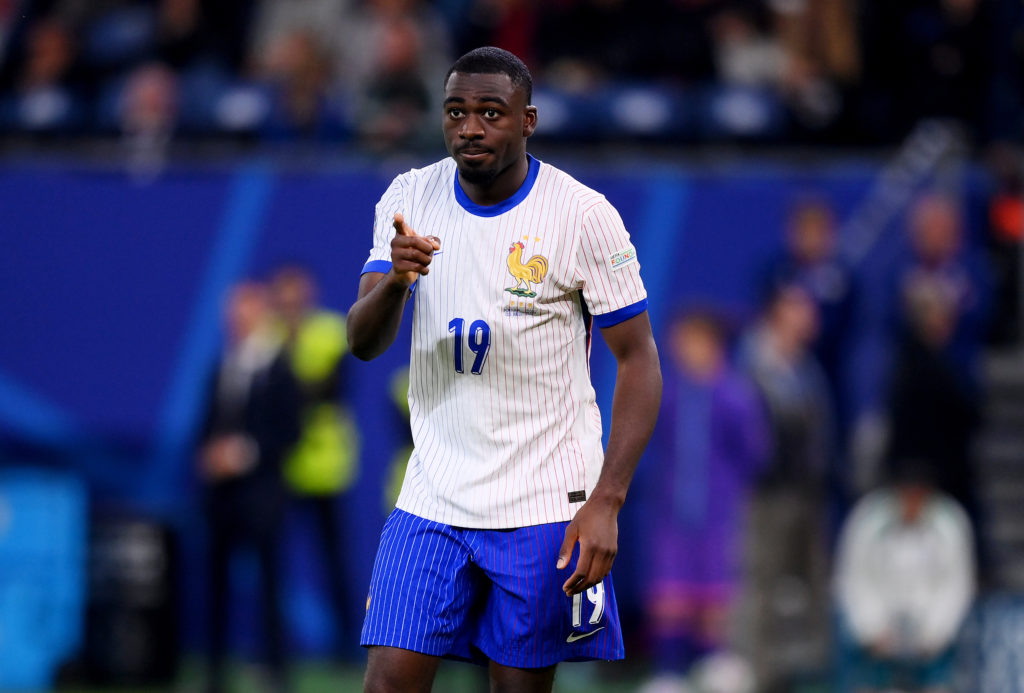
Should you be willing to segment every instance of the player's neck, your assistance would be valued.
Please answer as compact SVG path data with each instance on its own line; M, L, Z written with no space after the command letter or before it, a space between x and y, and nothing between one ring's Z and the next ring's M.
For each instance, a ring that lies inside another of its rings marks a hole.
M499 173L496 177L486 184L476 184L469 182L459 172L459 183L463 190L472 202L481 206L491 206L503 202L514 195L524 183L529 172L529 157L524 153L520 159Z

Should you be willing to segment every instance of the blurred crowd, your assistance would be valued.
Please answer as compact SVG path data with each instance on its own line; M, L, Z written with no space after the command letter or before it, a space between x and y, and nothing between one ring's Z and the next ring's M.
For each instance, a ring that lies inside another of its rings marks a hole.
M867 311L865 287L838 249L835 214L821 198L793 201L784 250L764 264L761 309L750 321L709 305L682 306L662 341L666 392L659 424L662 440L653 447L641 511L650 527L647 628L656 675L643 689L645 693L685 693L693 690L786 691L823 677L838 691L954 690L953 657L957 636L980 585L989 584L984 522L972 443L979 429L982 389L977 367L993 316L991 278L984 266L974 262L965 241L963 211L950 196L931 192L916 199L906 219L909 256L889 266L885 305ZM864 358L854 334L880 334L878 358ZM870 447L857 444L864 419L883 422ZM852 377L877 395L868 402L850 398Z
M264 660L268 690L288 691L287 639L283 606L283 540L286 515L298 517L318 540L332 615L333 655L340 658L355 625L346 600L349 591L344 568L345 536L337 499L354 481L358 439L343 403L342 360L347 351L344 317L318 306L316 279L301 265L285 265L267 280L246 280L233 287L223 306L226 338L221 356L211 374L196 455L207 528L207 692L220 693L228 689L226 667L230 636L231 561L246 550L257 555Z
M618 0L4 0L0 5L0 128L8 137L125 136L144 155L172 136L272 141L355 142L376 150L436 145L434 109L443 73L454 58L477 45L497 44L522 56L534 73L543 114L538 136L565 139L656 137L660 139L883 144L899 141L921 118L942 117L960 121L977 142L1012 140L1021 135L1024 82L1024 8L1013 0L650 0L638 4Z

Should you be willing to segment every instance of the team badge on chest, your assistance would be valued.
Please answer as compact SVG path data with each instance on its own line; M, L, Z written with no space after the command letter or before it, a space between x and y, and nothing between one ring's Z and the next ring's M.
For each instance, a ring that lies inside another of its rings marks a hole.
M548 271L548 259L541 255L534 255L527 260L523 260L525 245L521 242L515 242L510 246L507 261L508 271L516 281L515 285L505 288L506 291L523 298L533 298L537 296L537 292L533 289L532 285L538 285L543 281Z

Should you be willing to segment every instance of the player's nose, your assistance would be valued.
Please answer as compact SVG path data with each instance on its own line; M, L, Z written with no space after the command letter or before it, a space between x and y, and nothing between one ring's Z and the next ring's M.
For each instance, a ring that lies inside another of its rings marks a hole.
M460 136L466 139L478 139L484 136L483 128L480 119L474 116L469 116L463 120L462 126L459 132Z

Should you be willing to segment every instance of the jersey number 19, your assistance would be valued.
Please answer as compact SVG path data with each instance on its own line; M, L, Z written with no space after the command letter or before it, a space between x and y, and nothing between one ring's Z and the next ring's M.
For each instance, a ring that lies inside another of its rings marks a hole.
M463 348L463 338L465 333L468 348L475 355L470 372L475 375L481 375L490 345L490 327L485 321L477 319L469 325L468 333L465 332L465 320L461 318L453 318L448 325L449 332L453 332L455 336L454 345L454 368L457 373L464 373Z

